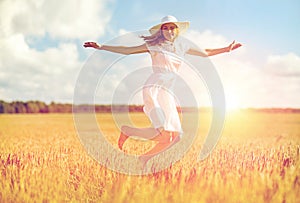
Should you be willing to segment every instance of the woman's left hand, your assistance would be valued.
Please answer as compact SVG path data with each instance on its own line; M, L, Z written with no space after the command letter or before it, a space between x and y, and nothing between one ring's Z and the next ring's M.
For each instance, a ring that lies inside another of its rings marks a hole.
M234 40L228 47L228 52L229 52L238 48L242 46L242 44L234 42L236 41Z

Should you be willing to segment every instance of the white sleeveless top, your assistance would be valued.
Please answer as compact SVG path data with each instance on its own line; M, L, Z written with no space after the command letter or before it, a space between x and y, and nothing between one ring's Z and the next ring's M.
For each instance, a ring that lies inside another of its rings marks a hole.
M153 72L156 73L162 73L173 72L177 73L182 63L183 58L186 52L189 50L190 46L186 43L185 44L181 38L177 38L174 42L166 41L160 44L152 46L148 45L148 49L150 53L152 61Z

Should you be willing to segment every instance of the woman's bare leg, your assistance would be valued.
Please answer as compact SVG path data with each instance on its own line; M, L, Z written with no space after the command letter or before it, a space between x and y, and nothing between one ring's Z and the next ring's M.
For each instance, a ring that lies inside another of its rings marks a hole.
M129 136L133 136L142 138L147 139L153 139L159 135L162 130L162 128L158 128L158 129L152 127L148 128L137 128L126 126L122 126L120 136L118 141L118 145L121 150L125 142L129 137Z
M122 126L121 131L120 137L118 143L121 150L125 142L129 137L130 136L134 136L143 138L158 142L153 148L144 154L139 157L139 159L142 163L143 168L144 168L149 160L160 153L166 150L175 144L180 140L180 137L178 132L172 132L163 130L163 128L155 129L157 128L137 128L126 126Z
M153 139L151 140L158 141L158 143L150 150L144 154L139 157L139 159L142 163L144 168L149 160L160 153L168 149L175 144L180 140L180 137L178 132L174 132L162 131L161 134Z
M146 128L138 128L127 126L122 126L121 131L128 136L133 136L142 138L147 139L151 139L155 137L161 133L159 132L163 129L158 128L158 129L152 127Z

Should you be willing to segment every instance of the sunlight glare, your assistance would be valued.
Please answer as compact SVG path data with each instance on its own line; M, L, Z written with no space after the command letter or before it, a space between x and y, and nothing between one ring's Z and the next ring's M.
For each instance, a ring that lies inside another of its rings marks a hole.
M224 94L226 95L226 111L229 112L235 111L239 109L240 107L239 99L238 98L236 94L228 93Z

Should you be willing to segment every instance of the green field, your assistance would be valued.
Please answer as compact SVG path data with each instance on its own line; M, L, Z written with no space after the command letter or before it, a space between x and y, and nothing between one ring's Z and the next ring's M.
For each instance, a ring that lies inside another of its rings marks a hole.
M88 155L78 139L74 125L72 114L0 114L0 169L1 173L0 188L0 202L145 202L278 202L300 202L300 114L292 113L274 113L248 112L244 111L230 114L227 118L222 136L216 148L208 158L201 162L196 160L201 148L201 144L210 126L210 114L206 112L201 113L199 134L190 151L179 161L165 170L150 175L136 176L121 174L110 170L100 165ZM107 139L113 146L117 146L117 140L119 133L110 114L97 114L97 118ZM130 153L139 153L154 143L148 143L140 150L138 141L129 140L124 147ZM134 123L139 126L143 126L150 123L142 113L133 113L131 117Z

